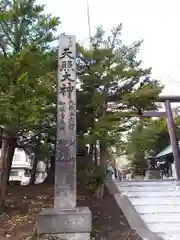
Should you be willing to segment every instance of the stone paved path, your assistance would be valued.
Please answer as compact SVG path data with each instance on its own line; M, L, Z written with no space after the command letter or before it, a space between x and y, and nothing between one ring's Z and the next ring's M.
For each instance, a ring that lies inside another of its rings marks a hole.
M159 180L157 181L125 181L123 182L115 181L115 183L121 193L127 195L129 199L141 217L147 225L150 230L156 233L161 236L166 240L180 240L180 183L173 180Z

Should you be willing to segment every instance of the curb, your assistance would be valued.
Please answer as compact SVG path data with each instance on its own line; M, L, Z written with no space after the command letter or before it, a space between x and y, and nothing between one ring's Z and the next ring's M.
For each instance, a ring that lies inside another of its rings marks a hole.
M137 233L142 239L147 240L163 240L165 239L159 236L155 233L150 230L137 212L129 200L126 196L120 194L120 192L116 186L112 179L108 179L105 184L109 192L115 199L119 207L122 211L126 218L131 228L137 232Z

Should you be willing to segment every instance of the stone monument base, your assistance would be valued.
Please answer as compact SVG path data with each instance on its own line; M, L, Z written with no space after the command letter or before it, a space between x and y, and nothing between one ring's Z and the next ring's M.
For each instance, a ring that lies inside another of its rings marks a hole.
M41 212L38 217L37 222L37 232L38 240L89 240L90 238L90 233L92 229L92 216L90 211L89 208L85 207L77 207L79 208L61 210L53 208L51 209L46 209Z
M38 238L38 240L90 240L90 233L70 233L66 234L41 234Z

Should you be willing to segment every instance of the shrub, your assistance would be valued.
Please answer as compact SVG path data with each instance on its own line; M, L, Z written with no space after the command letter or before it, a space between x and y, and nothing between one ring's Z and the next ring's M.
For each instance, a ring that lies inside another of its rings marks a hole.
M96 192L97 188L104 184L105 180L107 176L107 172L106 172L99 166L94 166L92 167L88 167L88 168L83 170L79 172L79 180L84 183L87 188L94 193Z

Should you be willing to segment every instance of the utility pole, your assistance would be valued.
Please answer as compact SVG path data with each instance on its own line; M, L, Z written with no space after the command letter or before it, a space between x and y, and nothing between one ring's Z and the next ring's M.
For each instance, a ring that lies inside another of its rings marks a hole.
M88 27L88 31L89 37L88 35L89 39L89 46L91 50L91 27L90 18L90 14L89 1L87 0L86 4L87 8L87 13Z

